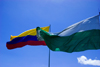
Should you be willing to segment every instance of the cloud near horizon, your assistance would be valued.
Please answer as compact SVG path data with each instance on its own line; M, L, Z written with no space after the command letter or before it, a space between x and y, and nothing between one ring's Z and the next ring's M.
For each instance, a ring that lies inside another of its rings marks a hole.
M78 62L78 63L86 65L89 65L100 66L100 60L96 60L88 59L84 56L79 57L77 58Z

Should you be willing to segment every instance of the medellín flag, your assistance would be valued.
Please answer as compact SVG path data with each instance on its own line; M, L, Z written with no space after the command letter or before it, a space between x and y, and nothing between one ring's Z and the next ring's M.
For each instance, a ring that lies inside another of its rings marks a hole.
M55 35L51 34L50 34L47 32L38 27L37 26L37 30L39 33L43 38L46 43L46 44L51 50L56 51L60 51L69 52L69 53L82 51L87 50L91 50L100 49L100 26L99 19L99 15L95 16L94 16L81 21L72 25L68 27L64 30Z
M31 45L35 46L38 45L36 46L40 45L44 45L45 47L46 44L43 39L38 36L36 30L37 29L31 29L29 30L28 30L24 32L17 36L13 36L11 35L10 41L6 43L6 47L9 49L12 49L22 47L26 45ZM49 30L49 26L45 27L42 27L42 29L48 32Z

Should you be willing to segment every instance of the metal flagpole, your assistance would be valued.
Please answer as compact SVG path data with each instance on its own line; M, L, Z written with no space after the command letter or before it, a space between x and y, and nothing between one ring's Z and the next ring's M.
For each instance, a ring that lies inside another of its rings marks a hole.
M48 67L50 67L50 48L49 50L49 58L48 63Z
M49 54L48 63L48 67L50 67L50 48L49 50ZM50 27L49 30L51 33L51 25L48 27Z

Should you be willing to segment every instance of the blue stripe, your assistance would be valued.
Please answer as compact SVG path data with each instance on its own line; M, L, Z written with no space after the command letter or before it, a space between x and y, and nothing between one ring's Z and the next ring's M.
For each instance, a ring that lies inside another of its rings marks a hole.
M26 42L30 40L34 41L38 41L38 40L36 36L26 35L28 36L14 38L12 41L7 42L7 44L15 44L21 42Z

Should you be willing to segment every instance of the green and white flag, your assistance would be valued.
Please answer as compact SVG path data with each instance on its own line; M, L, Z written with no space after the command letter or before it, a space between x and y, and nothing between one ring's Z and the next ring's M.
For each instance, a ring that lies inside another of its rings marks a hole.
M43 30L39 27L37 27L37 31L39 34L44 40L46 44L51 50L56 51L60 51L69 52L69 53L82 51L87 50L91 50L100 49L100 26L99 19L99 15L93 17L91 17L87 19L81 21L70 26L61 32L55 35L53 34L51 34Z

